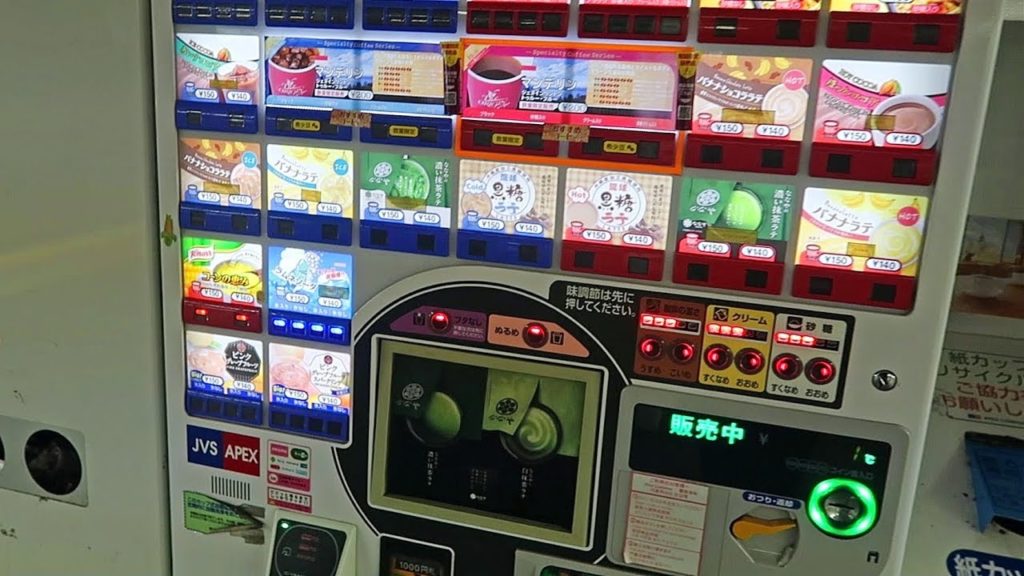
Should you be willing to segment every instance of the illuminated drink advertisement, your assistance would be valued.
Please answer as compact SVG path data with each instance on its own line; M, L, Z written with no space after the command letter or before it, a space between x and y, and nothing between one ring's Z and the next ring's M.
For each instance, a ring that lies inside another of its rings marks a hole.
M700 0L700 7L705 8L775 10L820 11L821 7L821 0Z
M259 144L208 139L182 138L179 142L179 177L182 201L213 206L227 206L260 209L262 197L260 151Z
M855 146L930 149L935 147L941 132L951 71L951 66L945 65L869 61L825 60L822 67L813 140L817 143L840 144Z
M269 144L267 148L267 181L270 211L317 215L338 218L351 218L353 211L353 153L348 150L343 150Z
M481 232L548 238L552 238L555 220L555 205L557 193L558 171L556 167L468 160L462 160L460 166L460 186L461 192L459 200L460 229Z
M271 310L335 318L350 319L352 315L352 289L354 282L351 255L325 251L269 246L268 284L269 288L268 305Z
M351 408L351 358L347 354L274 343L270 343L269 364L271 403L296 408L348 414Z
M566 44L504 40L463 39L462 85L463 95L462 116L470 118L660 130L675 130L679 74L679 58L685 49L653 46L641 48L610 45Z
M428 155L367 152L363 154L362 163L360 205L360 220L365 221L378 221L429 227L450 228L451 219L450 196L451 167L448 160Z
M671 196L672 180L670 176L577 169L569 169L566 176L565 217L563 236L564 240L664 250L666 240Z
M856 191L808 188L805 192L799 232L798 249L798 265L916 277L923 245L928 199L924 197L896 195Z
M697 68L693 131L697 134L743 138L762 138L797 141L803 139L813 62L809 59L705 54L700 59Z
M386 112L441 115L445 112L444 63L440 44L424 44L283 37L268 37L266 41L267 105L372 112Z
M185 298L210 302L256 307L260 306L263 289L262 264L262 246L259 244L185 236L182 240L183 286Z
M183 33L176 36L177 99L182 101L244 105L257 105L259 97L260 65L260 44L258 36Z
M928 15L958 14L962 13L962 0L831 0L830 9L834 12L886 13L899 14Z
M263 375L262 344L258 341L232 336L218 335L189 330L186 333L186 359L188 379L188 388L193 391L226 396L243 400L262 402L263 392Z
M793 186L731 181L687 178L683 183L678 225L678 252L725 258L771 262L785 261L787 243L791 229L795 190Z

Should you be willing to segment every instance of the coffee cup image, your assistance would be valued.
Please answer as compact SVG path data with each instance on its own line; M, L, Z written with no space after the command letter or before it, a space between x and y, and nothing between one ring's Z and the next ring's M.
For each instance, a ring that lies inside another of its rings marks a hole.
M933 148L937 142L942 122L942 108L930 98L917 95L899 95L887 99L878 104L872 112L872 117L877 119L875 123L885 129L871 129L875 146L882 146L886 144L886 135L891 132L917 134L922 138L920 148L927 149Z
M502 434L500 438L502 445L509 454L525 464L536 464L548 459L557 453L562 442L563 433L561 425L556 414L548 408L542 405L535 404L529 407L520 425L512 435Z
M517 59L510 56L489 56L478 59L469 69L467 75L467 90L470 106L494 109L517 109L523 89L523 64Z
M268 75L271 95L302 97L309 97L314 96L318 74L317 67L318 50L314 48L299 48L283 46L268 60Z

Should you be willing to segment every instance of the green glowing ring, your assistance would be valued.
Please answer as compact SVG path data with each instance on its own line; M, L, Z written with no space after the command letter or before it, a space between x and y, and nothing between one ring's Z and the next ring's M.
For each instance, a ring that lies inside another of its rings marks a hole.
M870 531L877 521L879 509L875 495L869 487L862 483L854 480L841 478L831 478L819 482L812 490L807 504L808 515L813 524L820 530L829 535L841 538L856 538ZM861 518L849 527L839 528L833 525L824 510L823 503L828 496L840 489L846 489L853 493L861 502L864 508Z

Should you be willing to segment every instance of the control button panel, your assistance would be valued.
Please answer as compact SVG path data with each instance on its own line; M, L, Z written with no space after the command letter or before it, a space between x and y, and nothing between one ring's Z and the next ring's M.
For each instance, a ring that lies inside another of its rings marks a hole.
M640 300L640 323L637 335L637 352L634 362L634 371L639 375L666 378L673 380L697 381L700 363L698 356L702 345L702 330L705 308L702 304L692 304L661 298L647 297Z
M839 401L839 373L846 341L848 328L845 322L811 316L790 314L779 314L772 339L771 369L767 375L767 395L772 396L796 398L806 401L825 404Z
M768 311L715 305L707 308L704 340L705 350L702 360L699 382L704 385L731 388L754 392L763 392L767 378L766 359L770 352L770 337L775 323L775 314Z

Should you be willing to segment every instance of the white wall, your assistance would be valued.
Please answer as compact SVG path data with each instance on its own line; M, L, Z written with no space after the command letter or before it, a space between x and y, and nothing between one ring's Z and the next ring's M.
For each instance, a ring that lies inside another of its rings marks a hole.
M83 508L0 490L0 576L57 575L160 576L167 573L167 516L157 269L157 216L155 208L148 4L145 0L0 0L0 409L0 414L77 429L86 435L89 507ZM23 465L19 447L7 446L7 466Z

